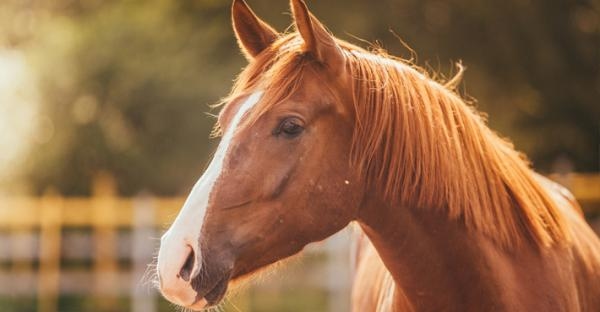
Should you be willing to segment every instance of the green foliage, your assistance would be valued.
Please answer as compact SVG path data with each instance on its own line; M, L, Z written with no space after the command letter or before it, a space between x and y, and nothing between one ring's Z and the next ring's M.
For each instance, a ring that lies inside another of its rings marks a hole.
M36 298L24 297L19 297L17 298L13 297L0 297L0 306L3 312L32 312L37 311L37 305Z
M202 171L212 147L208 137L214 118L205 113L211 111L208 106L227 93L233 79L245 62L238 51L230 26L229 0L195 1L150 0L146 1L62 1L24 6L13 0L2 4L2 8L16 16L31 11L36 18L26 33L15 31L15 19L3 20L0 44L18 47L27 52L38 73L43 101L42 114L52 120L54 132L49 142L35 143L24 171L27 179L38 192L53 184L66 194L85 194L90 192L90 181L97 171L109 171L116 176L122 194L132 194L144 189L159 194L185 193ZM509 137L532 158L537 169L549 171L558 158L568 157L579 171L598 170L600 107L600 6L597 0L577 1L510 0L506 1L440 0L354 1L309 1L309 6L339 37L366 46L352 34L371 42L379 42L392 53L409 58L413 56L396 34L417 51L416 63L450 75L453 61L461 60L468 68L464 85L469 94L478 99L479 108L489 113L491 127ZM251 0L251 4L263 18L282 30L290 24L287 1Z
M209 151L208 137L214 118L205 113L211 110L208 105L227 93L234 72L242 66L228 28L221 26L229 23L224 5L218 12L186 11L172 1L138 1L107 4L90 13L71 17L58 17L51 21L32 53L43 74L41 84L44 91L46 113L50 115L56 128L54 138L39 148L45 152L33 154L32 166L30 178L39 190L48 185L57 185L62 192L69 194L89 194L91 177L98 171L109 171L116 175L121 192L129 195L145 187L159 194L171 194L188 185L201 173L204 161Z

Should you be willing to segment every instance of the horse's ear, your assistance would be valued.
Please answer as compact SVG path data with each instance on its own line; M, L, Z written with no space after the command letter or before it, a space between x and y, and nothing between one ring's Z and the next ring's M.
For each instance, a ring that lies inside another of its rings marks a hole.
M238 43L246 58L250 61L257 55L273 43L278 38L278 33L269 25L257 17L244 0L234 0L232 6L232 21L233 27Z
M304 41L304 50L312 54L322 63L333 69L343 68L344 60L345 60L341 49L333 37L325 27L308 9L303 0L291 0L291 4L292 12L297 30L300 34Z

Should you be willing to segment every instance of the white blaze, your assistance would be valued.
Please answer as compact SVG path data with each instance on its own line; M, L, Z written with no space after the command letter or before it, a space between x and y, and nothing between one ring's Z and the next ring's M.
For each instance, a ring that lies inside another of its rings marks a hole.
M259 91L251 94L241 106L223 136L208 168L194 186L177 217L169 229L162 237L157 263L160 275L164 281L173 278L178 275L186 259L181 257L188 256L190 247L194 250L196 257L191 276L198 272L202 263L202 258L198 247L202 227L210 195L214 185L221 173L224 160L239 123L246 112L250 110L261 98L263 92Z

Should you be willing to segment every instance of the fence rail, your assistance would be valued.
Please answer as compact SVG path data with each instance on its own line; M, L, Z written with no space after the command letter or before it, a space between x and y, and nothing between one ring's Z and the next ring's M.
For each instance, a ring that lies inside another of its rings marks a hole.
M117 196L114 181L110 176L100 175L94 184L92 198L66 198L51 190L38 198L0 198L0 263L5 263L0 268L0 296L36 295L38 312L57 312L57 298L62 294L93 294L111 297L128 293L132 299L132 311L155 311L154 300L147 300L155 294L144 289L140 281L157 245L159 232L173 220L185 198L157 198L142 194L133 198L121 198ZM554 175L550 177L567 186L584 205L585 212L600 215L600 174L571 174L562 176ZM344 239L337 238L323 245L331 257L323 275L332 274L339 277L339 268L348 257L340 255L348 250L341 246L345 244ZM338 299L348 292L347 281L333 278L322 287L330 287L333 294L339 294ZM329 308L332 312L348 310L343 300L333 299L337 306ZM64 263L83 260L92 262L86 266L65 267ZM69 233L69 229L75 229L74 233ZM109 299L105 304L111 304Z

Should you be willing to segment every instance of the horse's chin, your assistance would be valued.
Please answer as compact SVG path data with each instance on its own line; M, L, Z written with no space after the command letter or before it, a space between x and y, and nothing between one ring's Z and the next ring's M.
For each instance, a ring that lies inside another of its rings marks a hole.
M198 298L193 304L185 307L194 311L199 311L208 308L216 306L220 304L227 293L228 290L237 288L248 282L252 279L253 273L248 273L241 276L234 277L229 280L225 278L220 281L209 291L202 298Z
M189 309L190 309L194 311L199 311L205 308L210 307L205 299L200 299L193 304L184 308Z
M223 278L215 284L215 286L210 290L201 298L197 298L195 302L191 305L185 307L195 311L199 311L206 308L218 305L222 301L225 296L227 292L229 282L229 278Z
M228 278L224 278L218 282L217 283L212 290L211 290L205 295L203 299L206 301L209 306L213 306L219 304L222 300L224 297L226 293L228 288L229 280Z
M204 295L200 297L202 291L196 290L199 294L195 302L191 305L184 307L192 310L197 311L219 305L227 293L228 289L234 289L239 288L248 283L252 282L255 278L264 274L268 274L274 270L277 270L285 260L255 268L246 268L239 270L234 270L224 274L222 278L212 286L212 287L209 291L204 290ZM195 285L201 285L199 283Z
M214 266L212 270L200 272L191 282L191 288L195 291L196 295L195 301L191 304L184 307L196 311L209 307L218 305L222 301L226 294L232 277L231 269L222 270Z

